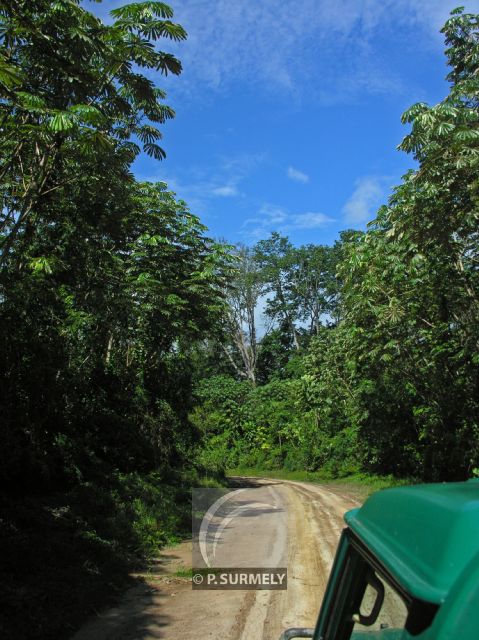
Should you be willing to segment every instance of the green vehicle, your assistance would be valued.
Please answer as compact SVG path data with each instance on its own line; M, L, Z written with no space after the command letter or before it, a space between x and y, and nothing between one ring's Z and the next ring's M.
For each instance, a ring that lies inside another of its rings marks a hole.
M315 629L297 628L285 630L280 640L306 636L317 640L377 639L382 640L479 640L479 480L469 482L422 485L384 490L372 495L361 508L345 513L346 527L342 534Z

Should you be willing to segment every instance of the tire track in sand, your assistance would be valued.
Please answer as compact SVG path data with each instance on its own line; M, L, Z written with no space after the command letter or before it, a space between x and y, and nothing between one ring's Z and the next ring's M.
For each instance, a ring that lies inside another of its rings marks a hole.
M276 640L284 628L295 626L314 626L326 585L343 525L343 513L356 505L353 500L330 492L325 487L293 482L283 482L274 488L282 495L288 515L288 587L287 591L254 592L249 609L244 612L238 635L236 640Z

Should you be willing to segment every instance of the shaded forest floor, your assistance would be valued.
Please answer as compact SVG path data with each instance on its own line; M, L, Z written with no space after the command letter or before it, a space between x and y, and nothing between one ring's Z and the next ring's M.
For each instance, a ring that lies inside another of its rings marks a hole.
M136 474L116 475L103 484L84 483L64 492L24 496L0 495L0 550L0 637L4 640L56 640L70 637L86 618L114 602L146 567L149 559L158 555L159 548L191 536L191 487L195 479L172 473L167 483L157 474L142 475Z
M0 591L1 610L0 619L0 635L7 640L32 638L49 639L68 637L88 614L96 607L110 604L116 595L130 584L129 572L133 558L109 541L101 539L95 531L84 526L83 518L75 508L72 514L71 503L67 496L59 494L54 496L38 496L22 499L21 504L7 498L2 498L2 520L0 528L0 542L2 553Z

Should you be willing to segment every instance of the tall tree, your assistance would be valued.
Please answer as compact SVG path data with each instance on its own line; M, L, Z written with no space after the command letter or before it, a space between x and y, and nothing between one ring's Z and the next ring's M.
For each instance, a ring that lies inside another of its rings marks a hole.
M288 293L299 320L307 323L310 335L317 334L321 326L326 319L331 320L334 316L339 290L336 274L339 252L336 247L309 244L293 249L291 253L290 280L288 284Z
M207 335L222 313L230 259L223 247L208 238L199 220L162 184L137 183L129 169L141 146L159 160L164 154L156 142L161 134L154 125L174 115L162 102L164 95L139 69L179 73L182 65L172 56L155 50L154 42L163 36L182 40L185 30L171 22L172 10L161 2L142 2L113 10L113 23L106 26L74 0L0 3L3 33L0 78L4 93L1 104L3 128L1 164L3 265L0 274L0 318L3 329L0 341L2 428L1 466L2 481L26 487L57 486L61 479L76 483L102 464L123 472L160 468L184 460L195 437L187 416L191 395L188 355L191 343Z
M273 294L267 298L265 313L272 319L276 319L288 326L292 336L294 346L296 350L300 349L296 325L297 315L297 306L291 294L293 278L292 273L294 266L293 246L286 237L281 236L278 232L273 232L269 238L256 243L254 250L255 259L261 270L264 283L264 294Z
M66 168L73 158L82 157L87 163L95 149L110 148L121 154L125 177L129 164L140 151L132 136L141 142L145 152L158 159L164 157L164 150L156 143L162 135L156 125L174 116L173 110L162 103L166 94L136 69L158 70L165 74L181 72L181 63L172 55L155 49L153 43L163 37L181 41L187 36L182 27L171 22L172 10L164 3L151 1L128 5L111 11L112 25L106 25L80 5L80 0L1 0L0 5L0 26L2 33L0 52L0 104L2 128L0 174L2 197L0 228L2 244L0 259L3 264L19 234L29 237L39 220L39 203L53 191L79 179Z
M239 245L234 253L238 259L238 264L234 280L228 294L228 310L226 316L225 331L224 336L220 341L223 350L234 369L238 375L256 384L256 370L258 354L258 340L256 322L256 316L258 309L258 304L262 291L261 275L252 250L245 246ZM239 355L239 359L235 355Z

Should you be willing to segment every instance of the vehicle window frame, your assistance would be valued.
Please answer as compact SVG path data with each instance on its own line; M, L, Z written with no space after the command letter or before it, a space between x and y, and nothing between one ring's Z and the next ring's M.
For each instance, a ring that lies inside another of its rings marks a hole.
M404 628L409 636L414 637L430 626L439 608L437 605L415 599L382 564L359 538L349 528L345 528L342 534L314 634L314 640L350 640L355 624L352 615L358 612L368 584L368 572L372 570L403 600L408 613Z

